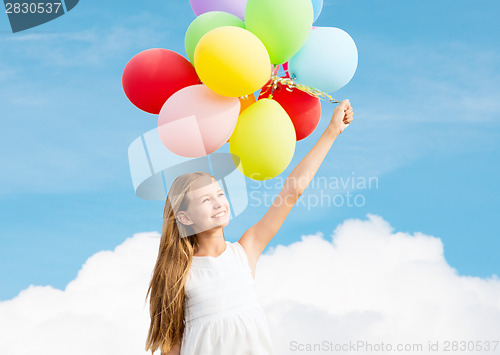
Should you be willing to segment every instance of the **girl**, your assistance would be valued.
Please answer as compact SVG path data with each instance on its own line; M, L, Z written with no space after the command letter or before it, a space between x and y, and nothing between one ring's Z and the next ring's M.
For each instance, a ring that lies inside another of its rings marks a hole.
M169 190L164 209L163 223L158 255L146 298L151 292L150 303L151 322L147 337L146 350L156 351L159 347L162 355L273 355L273 348L270 338L270 331L265 314L258 301L255 286L255 271L258 258L280 227L293 206L312 179L336 138L353 119L353 110L348 100L344 100L335 109L328 127L314 146L289 175L280 193L262 219L248 229L237 242L232 243L224 239L223 228L228 225L229 203L218 183L210 174L203 172L185 174L176 178Z

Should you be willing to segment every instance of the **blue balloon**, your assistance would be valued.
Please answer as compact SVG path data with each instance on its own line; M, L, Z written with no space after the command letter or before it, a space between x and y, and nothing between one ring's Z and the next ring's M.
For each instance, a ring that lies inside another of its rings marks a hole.
M323 0L312 0L313 10L314 14L314 18L313 23L318 18L322 10L323 6Z
M306 42L303 46L288 62L288 68L291 79L297 83L312 87L320 90L326 93L331 93L338 90L347 84L352 78L356 70L358 61L358 53L354 40L344 31L338 28L328 27L317 27L311 31Z

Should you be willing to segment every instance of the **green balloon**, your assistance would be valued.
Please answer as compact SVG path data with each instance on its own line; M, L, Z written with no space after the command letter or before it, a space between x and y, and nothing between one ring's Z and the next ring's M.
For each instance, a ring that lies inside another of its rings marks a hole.
M311 30L314 18L312 0L248 0L245 11L245 28L257 36L263 43L268 51L272 64L282 64L289 60L304 45Z
M199 16L191 23L186 32L185 39L185 47L187 55L192 64L194 65L194 52L197 44L202 37L208 32L216 28L224 26L233 26L245 28L244 22L239 18L229 13L220 11L212 11L204 13Z

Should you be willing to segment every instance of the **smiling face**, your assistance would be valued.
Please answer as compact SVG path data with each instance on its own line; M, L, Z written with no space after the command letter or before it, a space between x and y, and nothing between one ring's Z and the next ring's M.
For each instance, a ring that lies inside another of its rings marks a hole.
M198 233L210 230L214 228L219 228L227 226L229 221L229 203L223 190L217 182L210 178L201 177L197 179L186 194L188 201L188 206L186 210L177 212L177 217L180 222L186 225L191 225L195 233Z

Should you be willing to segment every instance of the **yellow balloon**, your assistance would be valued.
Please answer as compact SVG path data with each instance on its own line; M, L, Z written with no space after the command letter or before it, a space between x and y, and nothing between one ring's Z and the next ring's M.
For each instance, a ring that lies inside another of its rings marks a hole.
M272 99L264 98L249 106L239 117L235 128L229 140L229 148L234 163L245 176L255 180L267 180L275 177L284 171L293 158L296 142L296 135L294 126L289 116L279 103Z
M252 104L256 102L255 96L253 93L247 96L249 97L246 98L239 98L240 104L240 110L239 115L247 108ZM229 139L228 138L227 143L229 143Z
M272 67L268 53L263 43L252 33L242 28L233 26L223 26L207 32L200 40L196 46L194 54L194 66L199 77L204 84L213 91L225 96L238 97L250 94L260 89L270 79Z

